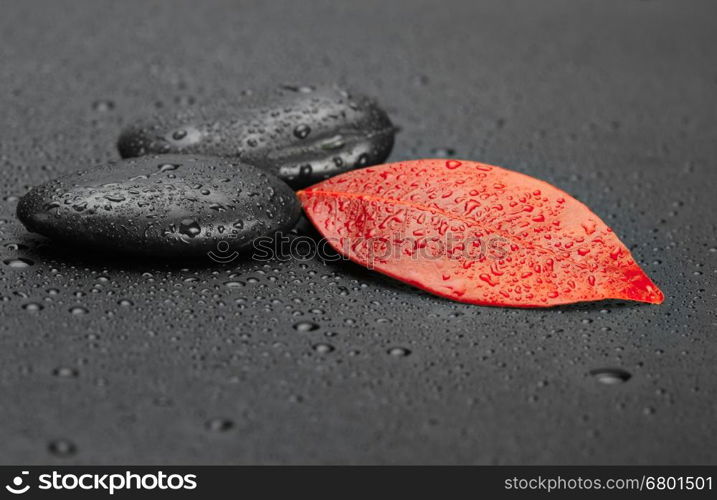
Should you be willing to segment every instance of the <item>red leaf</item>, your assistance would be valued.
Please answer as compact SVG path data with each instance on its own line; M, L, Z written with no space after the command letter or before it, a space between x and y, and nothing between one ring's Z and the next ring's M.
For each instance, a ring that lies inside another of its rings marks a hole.
M606 224L583 204L550 184L504 168L468 161L430 159L396 163L356 170L334 177L297 193L309 218L337 251L358 263L438 295L467 303L522 307L544 307L583 301L607 299L625 299L658 304L664 300L663 294L637 264L628 250Z

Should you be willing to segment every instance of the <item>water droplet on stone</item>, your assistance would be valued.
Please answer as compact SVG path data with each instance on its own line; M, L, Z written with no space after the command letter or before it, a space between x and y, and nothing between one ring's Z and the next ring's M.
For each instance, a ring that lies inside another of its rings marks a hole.
M313 171L312 165L308 164L307 164L300 166L299 176L302 177L308 177L312 175L312 171Z
M293 131L294 136L300 139L305 139L310 134L311 130L311 129L308 125L304 124L299 124L301 125L296 126Z
M189 238L193 238L200 234L201 228L196 220L192 219L183 219L180 223L179 232L189 237Z
M329 138L321 143L320 147L325 150L334 150L343 148L345 144L344 138L340 135L336 135Z
M369 156L364 153L360 155L356 161L356 165L357 167L361 167L368 166L369 162Z
M106 195L103 197L109 201L116 202L126 201L126 197L122 195L116 194L112 194L114 195Z
M283 91L252 94L248 97L227 102L216 102L212 107L184 110L171 118L158 115L149 122L126 127L119 136L118 147L123 158L140 157L149 154L183 153L190 144L195 153L223 157L241 157L246 163L258 166L279 175L296 188L310 185L330 176L355 167L381 163L390 152L396 130L384 110L380 109L373 99L329 86L318 88L296 85L282 85ZM311 176L298 176L296 171L299 165L312 162L314 170ZM217 109L221 109L220 117L214 118ZM308 139L315 136L316 140L308 144Z
M5 265L15 269L20 269L27 268L33 265L35 263L29 259L23 258L15 258L13 259L7 259L3 261Z
M8 243L6 244L5 245L5 249L6 248L13 251L26 250L29 248L25 245L20 243Z
M187 136L187 131L183 129L179 129L181 130L177 130L172 133L172 139L177 140L177 141L181 140Z

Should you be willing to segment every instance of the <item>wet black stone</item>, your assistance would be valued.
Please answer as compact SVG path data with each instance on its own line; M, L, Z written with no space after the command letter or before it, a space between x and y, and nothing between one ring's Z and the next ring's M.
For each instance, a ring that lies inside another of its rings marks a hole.
M123 130L118 142L119 153L125 158L160 153L182 153L203 154L234 158L272 172L296 188L304 187L342 172L383 162L391 152L394 140L395 128L386 114L372 99L335 87L306 87L282 86L271 90L249 95L233 101L215 99L205 107L186 107L166 111L155 116L138 121Z
M239 162L216 157L181 155L153 155L134 159L122 160L71 174L35 187L19 201L16 214L28 230L42 234L56 240L82 246L107 248L114 252L167 256L201 256L217 249L220 242L227 242L232 250L242 249L258 237L290 230L299 218L300 207L291 187L267 172Z

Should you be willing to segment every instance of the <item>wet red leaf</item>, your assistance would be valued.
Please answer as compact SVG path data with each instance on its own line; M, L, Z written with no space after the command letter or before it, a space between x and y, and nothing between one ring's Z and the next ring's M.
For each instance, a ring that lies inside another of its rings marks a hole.
M430 159L396 163L356 170L334 177L297 193L309 218L337 252L358 263L435 294L468 303L520 307L544 307L577 302L607 299L624 299L659 304L664 300L663 294L637 264L626 247L605 223L582 203L550 184L504 168L468 161Z

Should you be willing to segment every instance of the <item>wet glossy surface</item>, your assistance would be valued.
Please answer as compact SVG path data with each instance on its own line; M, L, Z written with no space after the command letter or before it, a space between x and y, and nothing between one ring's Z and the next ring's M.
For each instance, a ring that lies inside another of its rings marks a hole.
M50 0L36 10L27 2L15 2L0 15L0 105L0 422L0 461L36 463L298 463L717 463L715 418L717 395L716 288L717 230L714 223L717 145L714 98L717 90L715 2L620 1L482 2L363 1L345 8L329 0L313 3L278 1L250 5L214 1L198 10L195 3L77 2L75 9ZM196 106L244 88L343 81L380 100L400 129L391 161L451 155L503 166L548 181L580 199L613 228L668 298L660 307L619 301L536 310L481 307L441 299L353 265L306 260L189 265L58 252L27 233L14 216L18 199L31 187L78 168L117 159L116 141L120 130L145 112L173 105ZM590 372L605 369L629 372L629 379L611 385Z
M123 157L133 157L151 153L192 153L229 157L259 167L277 175L296 188L312 184L336 174L360 167L382 163L390 153L393 145L395 128L386 114L374 100L338 86L301 86L284 84L270 86L266 89L237 91L236 95L229 99L218 96L205 106L182 106L172 102L170 109L157 111L154 117L137 120L123 130L118 142L118 150Z
M578 302L608 299L621 299L660 304L664 299L663 294L638 265L626 247L599 217L564 191L537 179L499 167L465 160L423 159L365 168L334 177L297 193L307 215L335 250L357 263L443 297L473 304L520 307L547 307Z
M262 237L268 238L280 231L289 232L298 220L300 209L294 192L282 181L265 171L224 158L186 155L150 155L139 158L123 160L88 168L50 181L34 188L18 202L17 216L28 230L49 237L54 241L74 246L78 253L103 250L110 255L123 253L167 257L207 257L211 252L223 249L230 252L245 249Z

